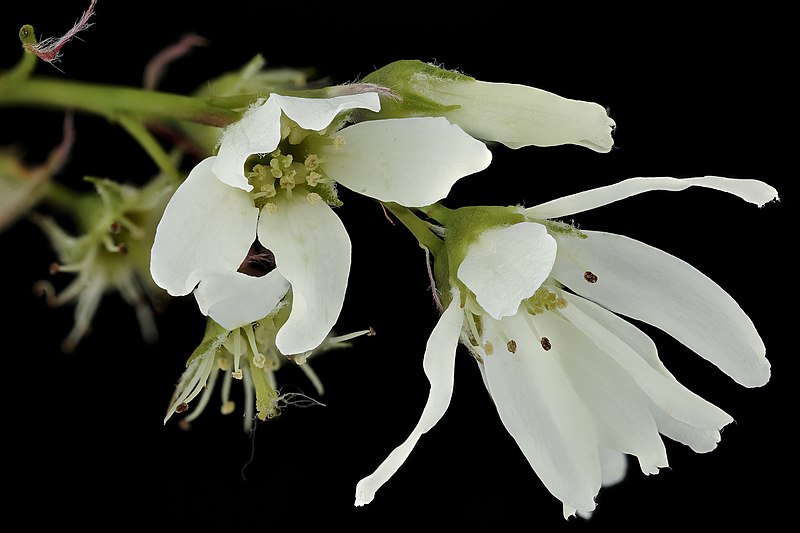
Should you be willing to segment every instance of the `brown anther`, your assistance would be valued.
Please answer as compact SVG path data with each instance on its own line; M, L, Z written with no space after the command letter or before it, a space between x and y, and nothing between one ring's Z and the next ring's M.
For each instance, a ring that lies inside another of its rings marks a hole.
M598 281L598 277L594 273L590 271L586 271L584 274L584 279L589 283L595 283Z
M507 344L507 348L509 352L513 354L516 353L517 347L517 343L513 340L509 340Z
M540 342L542 347L545 351L549 351L552 347L552 345L550 341L547 337L542 337Z
M59 263L55 262L52 262L49 267L49 274L52 276L59 272L60 271L60 267Z
M187 431L191 429L191 423L187 422L184 418L178 422L178 427L183 431Z
M369 333L368 331L367 336L374 336L377 334L376 330L372 327L370 325L369 329Z
M175 407L175 412L179 414L187 411L189 407L187 403L183 402L179 404Z
M127 255L128 251L129 251L127 245L124 243L120 243L117 245L119 253L124 254L122 255Z
M121 224L118 222L113 222L110 226L110 232L113 234L118 234L121 230Z

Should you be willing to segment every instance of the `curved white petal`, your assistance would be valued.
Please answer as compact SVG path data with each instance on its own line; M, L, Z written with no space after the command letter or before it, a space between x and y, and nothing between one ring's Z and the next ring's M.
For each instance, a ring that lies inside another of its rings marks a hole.
M274 253L278 272L292 285L292 307L288 320L280 329L276 338L276 346L285 355L301 353L317 347L328 335L339 316L343 303L348 280L351 260L351 244L347 232L339 218L328 205L322 202L311 203L302 195L296 194L290 199L282 199L275 214L263 209L258 224L258 236L261 243Z
M227 329L231 330L264 318L273 311L290 288L290 284L276 269L261 277L254 277L238 272L220 272L205 276L194 291L195 297L202 312Z
M458 268L457 276L475 295L478 302L489 315L496 319L515 314L521 301L532 296L549 275L555 261L557 248L556 243L542 224L524 222L509 226L492 228L481 234L470 246L465 257Z
M303 129L318 131L327 128L338 114L346 110L358 108L368 109L376 112L381 110L379 95L373 91L367 93L339 96L331 98L306 98L286 96L275 94L270 98L274 98L287 117L293 120Z
M253 187L249 184L244 172L244 165L249 155L272 152L277 148L281 138L281 126L280 122L281 112L276 95L272 95L262 104L251 107L240 120L227 127L222 133L218 154L212 170L219 180L228 185L247 191L251 191Z
M501 347L506 343L497 340L493 355L484 357L485 372L490 392L504 426L515 440L536 473L550 492L565 504L580 511L589 512L595 508L594 499L601 485L597 436L591 415L570 382L561 366L559 353L543 351L538 337L519 314L496 322L488 320L483 322L489 339L509 339L516 341L516 350L513 354Z
M596 346L614 359L620 367L626 371L653 402L661 409L672 417L695 427L714 428L721 428L733 420L728 414L687 389L672 377L661 372L653 367L639 354L582 310L594 306L598 312L600 307L577 296L563 293L570 305L560 311L573 325L583 332Z
M633 239L609 233L585 231L588 238L557 237L559 252L552 275L575 292L613 311L646 322L663 330L718 367L740 384L750 387L763 385L769 380L770 366L765 356L765 347L752 322L730 295L702 273L678 258ZM588 270L598 278L595 283L588 283L584 277Z
M601 467L602 483L603 487L611 486L620 482L624 479L627 472L627 458L623 453L600 446L599 454Z
M674 418L653 403L650 408L660 432L666 436L676 441L688 446L697 453L706 453L714 450L721 439L721 435L719 429L713 428L699 428L682 422Z
M463 317L458 290L454 290L452 301L445 310L433 330L426 346L423 365L425 373L431 385L430 392L420 420L405 442L394 449L373 474L360 480L356 488L355 505L360 506L370 503L373 499L377 490L388 481L405 461L421 436L435 426L447 410L452 396L454 381L455 354L463 323Z
M631 178L615 184L585 191L557 199L526 209L525 214L534 218L558 218L597 208L641 193L660 190L665 191L681 191L693 186L708 188L733 194L746 201L760 207L770 201L778 199L778 193L774 188L761 181L746 179L735 179L713 176L678 179L671 177L647 177Z
M151 275L156 284L165 289L173 296L185 295L192 291L200 280L200 271L224 271L235 272L245 257L255 238L258 212L248 194L219 182L211 171L215 158L209 157L196 165L184 182L178 188L168 204L157 228L151 255Z
M459 80L432 84L418 85L418 91L444 105L460 105L459 109L447 113L447 118L475 137L486 140L498 141L512 148L534 145L543 147L567 144L580 145L602 153L609 152L613 145L612 132L615 124L603 107L596 103L569 99L538 88L514 84Z
M533 318L539 335L548 337L552 347L552 357L558 357L565 374L592 417L601 446L637 456L643 473L648 474L658 473L659 468L668 466L665 448L659 434L657 426L649 409L649 399L643 390L619 364L586 336L590 332L584 331L553 313L544 313Z
M457 126L449 123L446 119L425 117L368 121L349 126L339 132L346 144L340 147L328 146L319 151L324 160L323 167L328 176L353 191L384 201L392 201L410 207L429 205L445 197L455 182L463 177L485 169L491 161L491 153L483 143L472 138Z

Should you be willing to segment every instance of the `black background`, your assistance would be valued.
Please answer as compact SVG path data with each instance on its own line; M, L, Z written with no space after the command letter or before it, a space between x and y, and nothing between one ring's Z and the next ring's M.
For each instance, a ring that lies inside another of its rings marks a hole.
M500 422L470 357L458 354L455 395L447 415L421 441L405 465L365 509L352 507L354 488L416 424L428 391L421 364L425 341L438 316L430 301L422 252L400 226L390 227L375 203L342 190L346 207L339 211L355 244L349 294L337 329L342 332L374 326L379 336L359 339L353 349L321 356L313 365L327 387L324 408L288 409L278 419L258 426L254 441L242 434L240 416L222 417L212 405L187 433L161 420L184 361L201 339L204 322L191 298L178 299L157 319L163 341L152 347L141 342L133 312L114 295L104 300L92 331L74 354L62 355L58 345L71 326L72 308L49 310L30 290L55 258L40 232L25 220L1 234L3 325L3 481L13 495L4 504L31 525L102 528L177 526L212 531L300 530L329 526L382 530L394 525L557 529L719 526L776 524L783 513L793 513L791 491L777 486L795 476L791 437L796 399L789 400L797 348L791 346L795 268L787 253L798 242L788 217L797 209L788 188L795 178L793 87L787 78L794 65L782 13L679 10L588 13L570 5L561 13L517 11L498 2L478 8L375 4L368 9L337 2L320 6L234 0L203 7L197 2L99 2L93 28L65 47L60 71L40 64L39 74L139 86L144 65L153 54L191 30L212 42L174 65L161 88L183 93L263 52L272 66L315 67L336 82L352 81L391 61L405 58L439 62L483 80L522 83L605 105L618 124L615 150L605 156L577 147L512 150L493 146L494 162L487 172L461 180L447 201L448 205L534 203L630 177L715 175L763 179L778 188L783 201L760 210L729 195L702 190L652 193L575 217L582 227L625 233L687 260L724 287L752 317L766 344L774 376L765 388L746 390L666 335L643 325L659 345L662 358L681 382L730 413L737 421L725 429L719 449L702 456L668 440L671 468L646 478L633 463L627 481L600 493L598 511L589 523L563 522L560 503L545 490ZM79 114L73 158L58 179L78 187L84 173L142 184L155 168L126 135L102 119ZM17 29L29 22L44 36L62 34L88 5L86 1L15 3L0 14L0 69L12 66L20 54ZM61 113L0 109L0 145L18 144L34 163L61 139ZM300 372L289 368L278 379L313 392ZM53 281L61 287L70 279L63 273Z

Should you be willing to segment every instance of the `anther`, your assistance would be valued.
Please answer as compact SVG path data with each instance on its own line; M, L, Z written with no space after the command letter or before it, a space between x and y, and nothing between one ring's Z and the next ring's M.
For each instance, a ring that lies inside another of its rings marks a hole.
M507 344L507 348L509 352L513 354L516 353L517 347L517 343L513 340L509 340Z
M49 267L49 274L52 276L56 274L60 271L60 267L59 263L55 262L52 262Z
M319 182L319 181L322 177L322 175L316 172L311 171L306 178L306 180L307 184L311 187L315 187Z
M275 214L278 212L278 208L277 204L269 202L264 205L264 209L270 214Z
M234 412L235 410L235 403L232 401L225 401L221 406L220 410L222 415L228 415Z
M187 411L189 407L187 403L183 402L179 404L175 407L175 412L179 414Z
M257 353L253 358L253 363L255 367L259 368L263 368L266 361L266 359L264 355L260 353Z
M113 234L118 234L121 230L121 224L118 222L113 222L110 226L109 231Z
M542 347L545 351L549 351L552 347L552 345L550 341L547 337L542 337L540 342Z
M595 284L598 280L598 277L594 273L590 271L586 271L584 274L584 279L589 283Z
M494 348L492 343L487 341L484 345L484 350L486 354L486 355L490 356L494 353Z
M231 374L234 379L241 380L243 379L243 373L241 369L242 368L239 368L232 372Z
M311 192L306 197L309 203L313 205L318 203L321 201L321 197L319 194Z
M333 146L338 149L342 148L346 145L346 141L342 135L338 135L334 138L333 142Z
M319 158L316 154L311 154L306 157L304 164L305 168L310 171L315 170L319 165Z

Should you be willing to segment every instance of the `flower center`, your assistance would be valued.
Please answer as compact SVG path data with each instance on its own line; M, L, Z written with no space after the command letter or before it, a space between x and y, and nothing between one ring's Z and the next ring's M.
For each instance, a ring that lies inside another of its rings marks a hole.
M252 160L252 168L247 177L253 189L250 193L257 208L265 208L273 212L277 210L279 198L283 195L287 198L292 198L294 194L300 194L306 197L309 202L314 203L323 200L332 205L339 205L332 180L326 176L321 167L322 160L316 153L316 148L324 144L332 144L338 147L344 146L344 139L340 136L328 137L322 132L311 131L300 128L297 124L283 116L281 133L282 139L277 149L270 153Z
M242 262L237 271L253 277L261 277L267 274L276 268L276 262L273 252L265 248L257 239L251 246L246 257Z

